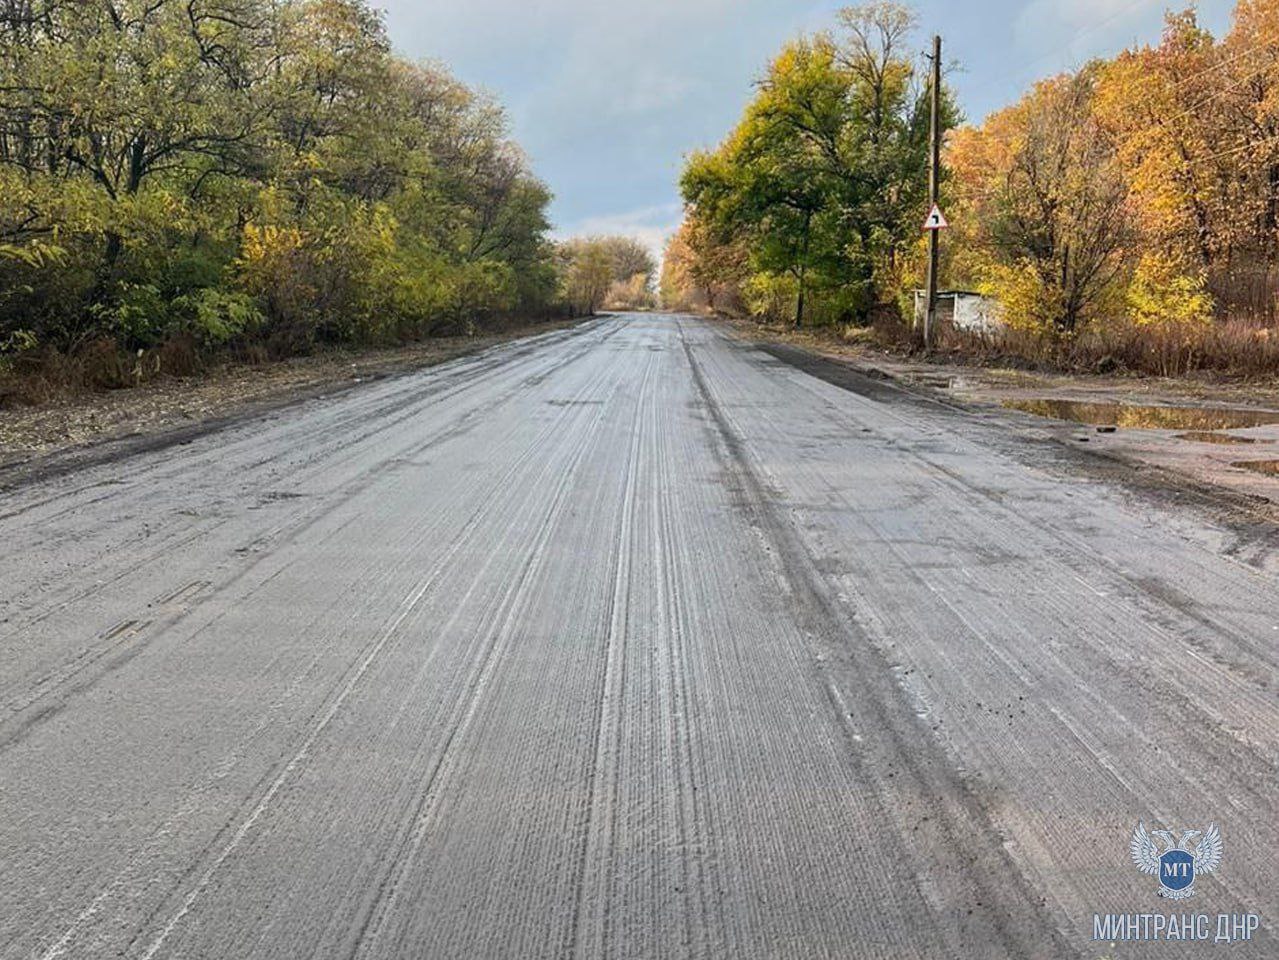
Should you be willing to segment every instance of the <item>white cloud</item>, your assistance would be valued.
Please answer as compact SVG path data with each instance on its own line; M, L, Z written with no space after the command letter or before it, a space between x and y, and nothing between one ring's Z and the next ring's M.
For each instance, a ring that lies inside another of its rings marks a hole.
M555 235L559 238L595 235L614 234L634 237L647 247L660 264L666 242L677 229L682 218L682 205L678 203L668 203L639 208L618 213L600 215L584 218L556 231Z
M833 24L835 8L856 0L645 0L636 4L609 0L371 0L388 8L387 22L395 48L410 56L440 58L464 81L492 90L509 109L516 136L556 196L550 213L565 233L608 228L641 234L656 248L678 220L677 183L683 154L718 143L736 122L767 62L788 38ZM1185 5L1183 0L910 0L921 16L913 52L922 52L934 31L944 36L947 59L956 58L964 69L954 78L964 107L973 120L1016 99L1029 83L1135 41L1156 42L1163 9ZM1198 0L1200 13L1218 30L1227 20L1234 0ZM665 214L651 213L654 205L667 205Z

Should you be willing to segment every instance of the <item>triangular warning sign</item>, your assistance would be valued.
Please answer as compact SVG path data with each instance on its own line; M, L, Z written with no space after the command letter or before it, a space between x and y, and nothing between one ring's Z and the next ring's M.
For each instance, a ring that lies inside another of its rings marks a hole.
M938 230L948 228L949 225L937 204L934 204L923 226L923 230Z

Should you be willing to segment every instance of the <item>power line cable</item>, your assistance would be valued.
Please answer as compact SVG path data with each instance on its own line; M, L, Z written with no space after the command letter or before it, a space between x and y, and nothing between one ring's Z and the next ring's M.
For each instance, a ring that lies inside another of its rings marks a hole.
M1250 73L1236 79L1228 85L1214 90L1206 96L1179 112L1167 117L1157 118L1161 126L1167 126L1171 123L1198 113L1202 107L1206 106L1219 99L1225 94L1237 89L1271 68L1272 64L1266 63L1255 69Z
M1245 58L1261 53L1268 53L1268 48L1261 45L1247 48L1247 49L1227 59L1217 62L1206 68L1184 77L1173 84L1174 87L1180 87L1192 81Z
M1057 44L1055 49L1026 62L994 79L993 83L1001 83L1007 80L1022 77L1029 68L1060 54L1062 50L1072 45L1082 38L1087 36L1125 16L1140 7L1154 6L1155 0L1130 0L1105 17L1077 30L1064 41Z

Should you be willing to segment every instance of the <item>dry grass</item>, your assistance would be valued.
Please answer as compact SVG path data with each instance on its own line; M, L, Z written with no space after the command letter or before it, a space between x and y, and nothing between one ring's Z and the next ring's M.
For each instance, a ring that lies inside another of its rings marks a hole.
M49 347L26 351L7 357L0 353L0 410L34 406L88 397L92 394L131 388L167 379L200 377L227 366L261 367L294 358L338 352L355 356L436 343L451 343L456 337L409 338L390 344L316 346L310 343L302 346L285 344L272 338L253 338L214 349L204 347L190 334L178 334L158 346L136 351L124 350L111 338L96 338L66 353ZM531 322L529 318L495 317L464 339L494 337L540 325L549 327L567 322L567 318L549 317Z
M1227 321L1188 329L1124 327L1081 337L1072 345L1069 356L1075 365L1109 364L1121 369L1164 376L1180 376L1205 370L1246 377L1279 376L1279 332L1276 328L1238 321Z
M1072 337L1009 329L987 334L943 328L935 348L940 353L984 363L1033 369L1094 373L1127 373L1175 378L1205 371L1233 377L1256 378L1279 376L1279 328L1238 320L1188 327L1139 327L1131 324L1099 325ZM896 318L884 318L874 325L876 341L897 351L914 352L919 347L909 327Z
M12 358L6 367L0 367L0 406L31 406L98 391L135 387L162 376L185 377L194 375L205 369L207 360L194 340L187 336L177 336L154 348L134 352L121 350L114 340L106 338L92 340L66 353L50 348L24 352Z

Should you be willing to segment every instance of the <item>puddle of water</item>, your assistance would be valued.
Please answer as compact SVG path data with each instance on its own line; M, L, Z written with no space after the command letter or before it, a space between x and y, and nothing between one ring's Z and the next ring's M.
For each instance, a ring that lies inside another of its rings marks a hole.
M1233 466L1246 469L1260 473L1279 476L1279 460L1263 460L1259 461L1243 461L1235 462Z
M1106 426L1153 429L1176 429L1198 431L1214 431L1279 423L1279 412L1236 408L1209 408L1142 405L1102 402L1084 402L1060 399L1041 398L1004 401L1003 406L1043 417Z
M1207 431L1192 431L1184 433L1177 434L1175 438L1199 442L1217 444L1242 444L1271 443L1272 441L1250 437Z
M923 376L915 378L918 383L925 386L942 389L951 389L955 383L955 379L950 377L940 376Z

